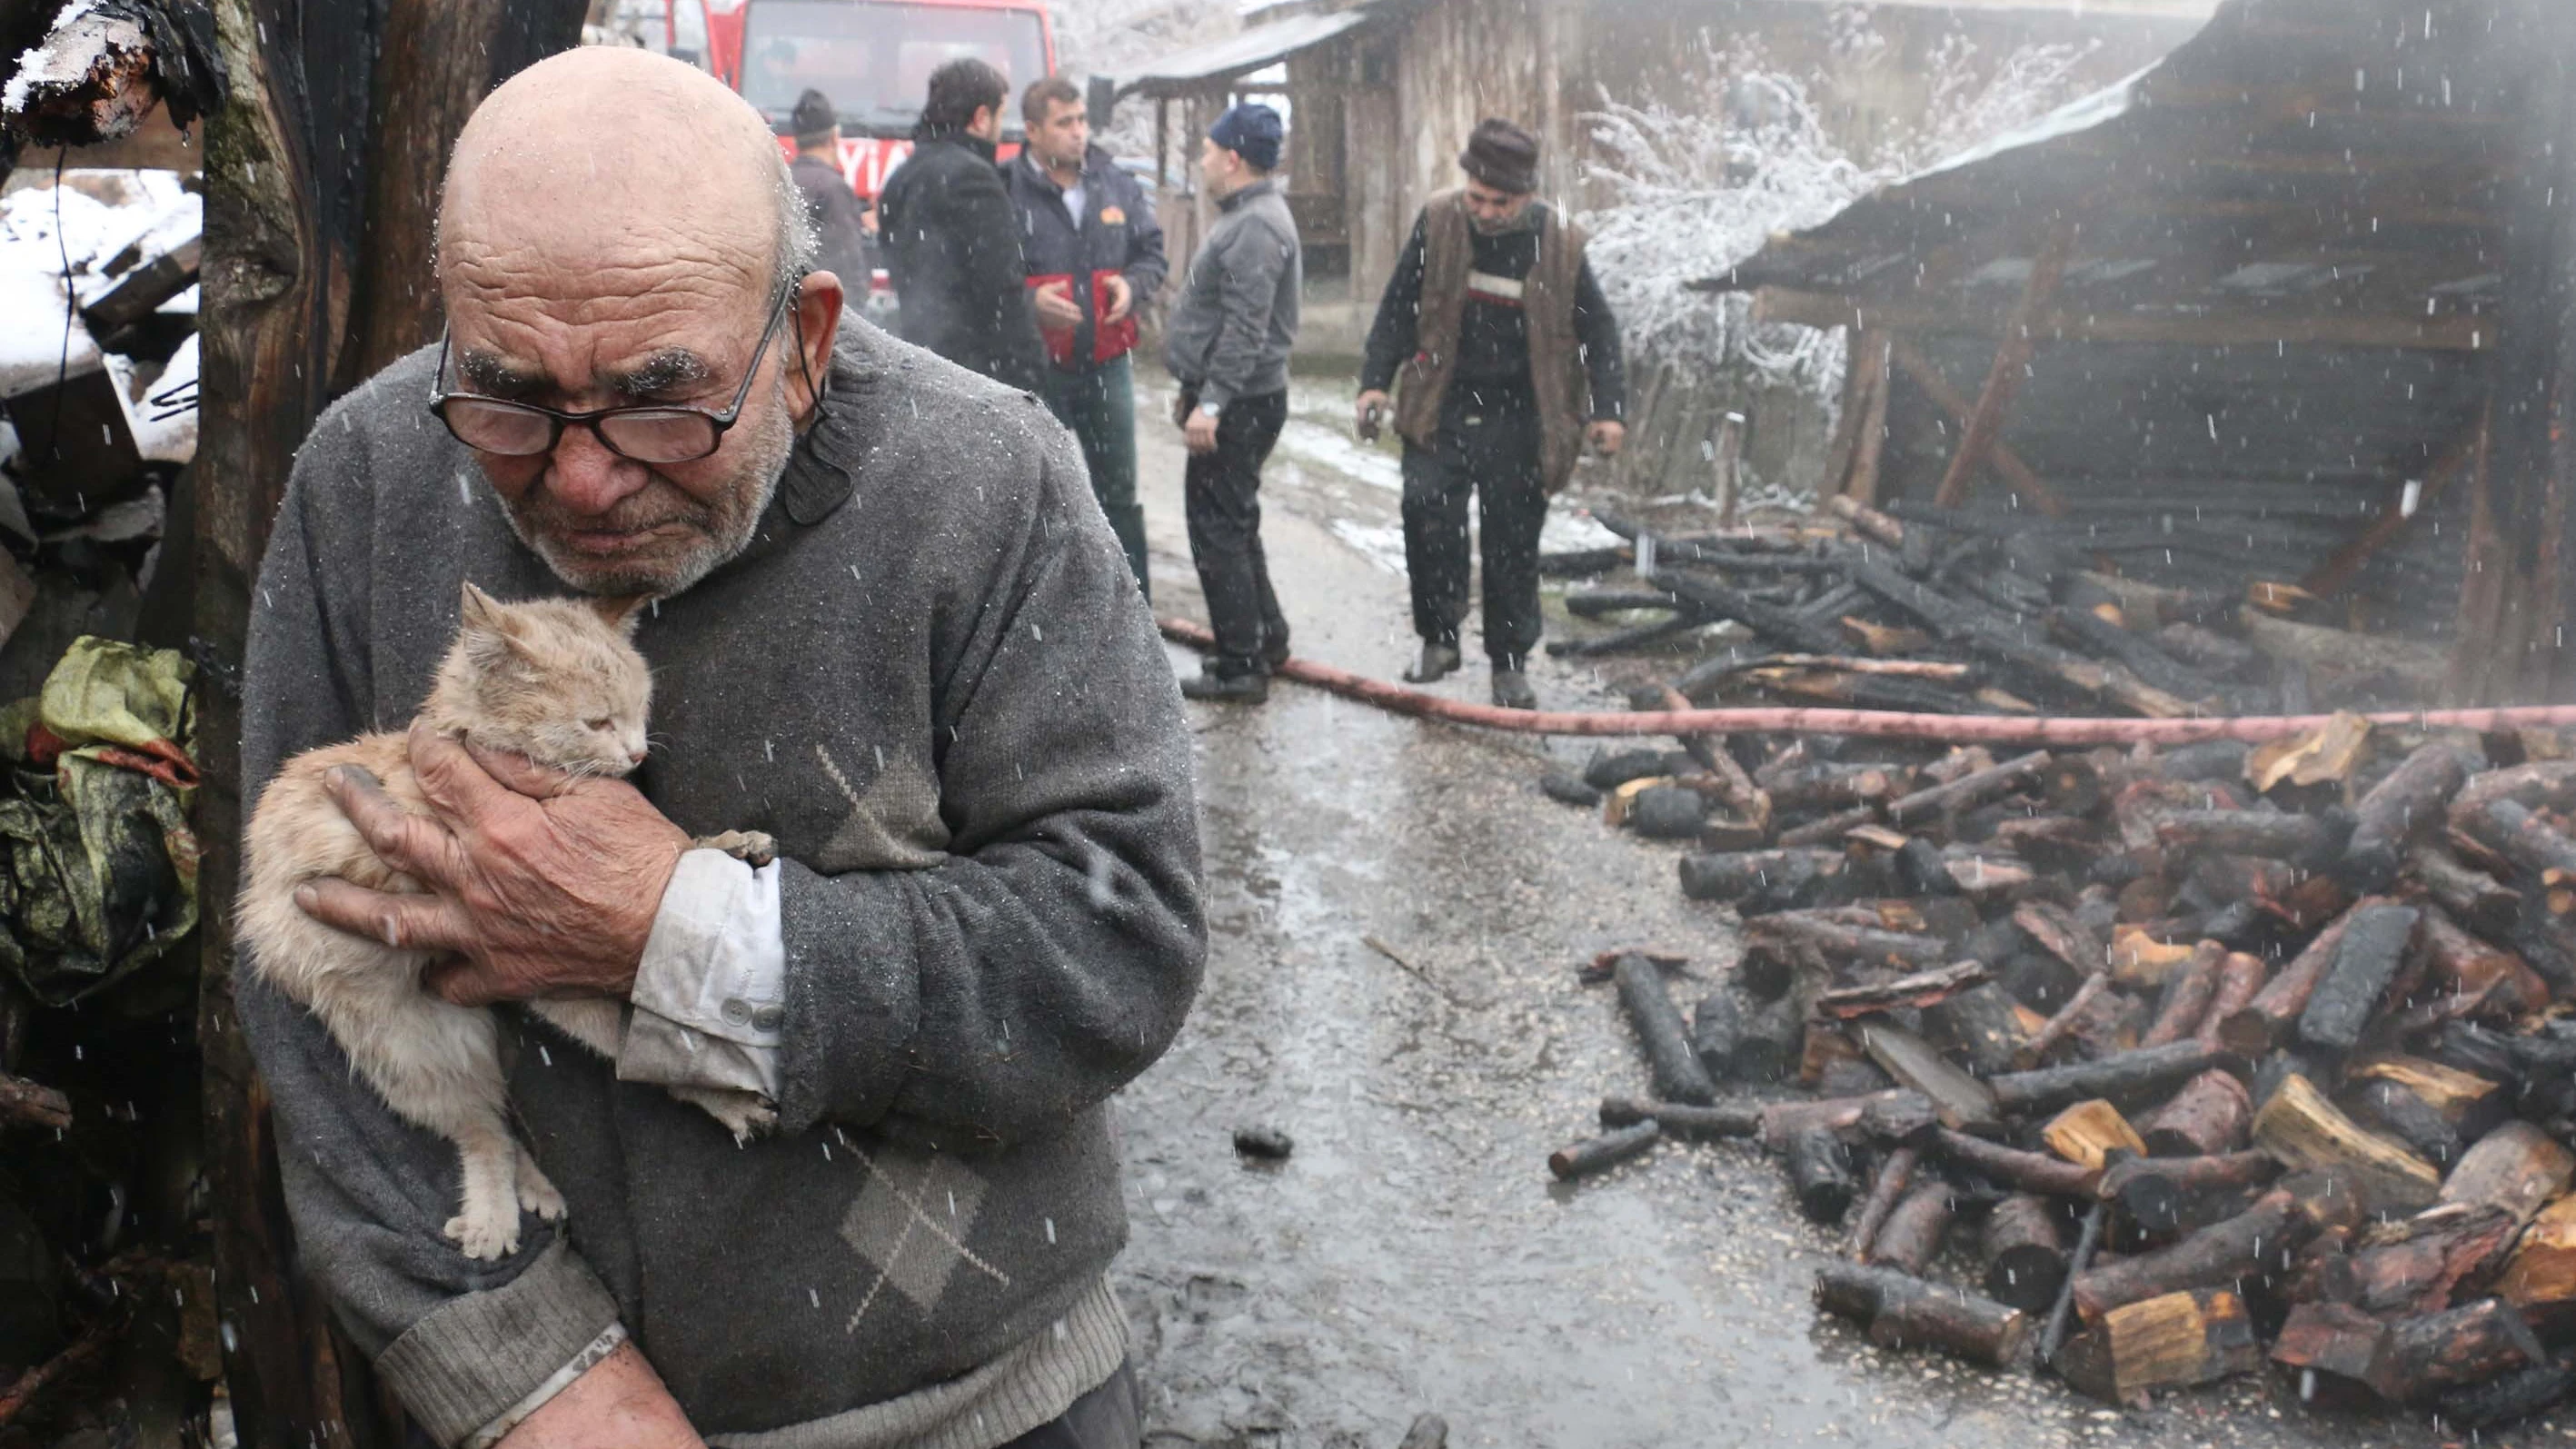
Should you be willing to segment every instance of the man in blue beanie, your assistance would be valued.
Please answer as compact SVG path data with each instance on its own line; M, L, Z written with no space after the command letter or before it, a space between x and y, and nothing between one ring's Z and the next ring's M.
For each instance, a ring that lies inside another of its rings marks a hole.
M1202 177L1221 209L1192 263L1165 327L1166 364L1181 387L1175 414L1190 454L1185 476L1185 515L1216 644L1199 677L1182 680L1182 693L1193 699L1253 703L1266 700L1268 671L1288 657L1288 630L1268 575L1259 532L1259 471L1280 435L1288 410L1288 359L1297 331L1302 270L1297 229L1275 178L1283 141L1282 119L1268 106L1248 102L1230 109L1211 127L1200 160Z

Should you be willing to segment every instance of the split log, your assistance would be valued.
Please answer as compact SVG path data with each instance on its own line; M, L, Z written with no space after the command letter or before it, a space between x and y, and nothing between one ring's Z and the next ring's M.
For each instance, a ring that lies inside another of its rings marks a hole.
M2428 1206L2438 1198L2441 1178L2432 1166L2389 1139L2363 1129L2331 1104L2304 1075L2290 1075L2255 1117L2255 1142L2289 1167L2322 1170L2345 1183L2366 1208L2375 1212L2409 1212Z
M2352 1080L2386 1080L2400 1085L2440 1113L2446 1122L2465 1138L2480 1136L2499 1119L2508 1099L2498 1082L2419 1057L2395 1055L2358 1060L2347 1066L2346 1077Z
M2264 1277L2294 1247L2301 1220L2290 1194L2275 1188L2243 1214L2194 1232L2171 1246L2124 1259L2116 1264L2096 1267L2074 1278L2075 1306L2087 1323L2098 1323L2110 1310L2163 1295L2194 1288L2232 1286L2240 1280Z
M2508 1017L2542 1010L2552 1002L2551 988L2517 955L2471 934L2439 906L2427 904L2423 909L2419 937L2429 968L2427 986L2457 995L2478 998L2485 1006Z
M2030 1313L2044 1312L2055 1302L2067 1276L2068 1256L2061 1232L2059 1207L2044 1196L2016 1192L1991 1208L1982 1231L1981 1250L1984 1289L1990 1298Z
M2495 1286L2500 1297L2562 1332L2576 1317L2576 1197L2562 1197L2542 1210L2522 1235Z
M2198 1027L2190 1035L2205 1049L2215 1052L2223 1047L2222 1031L2226 1021L2249 1006L2265 983L2267 968L2260 956L2241 952L2230 952L2221 965L2218 985Z
M2096 1061L2008 1074L1994 1078L1990 1083L1999 1109L2012 1115L2052 1111L2097 1096L2115 1103L2134 1102L2189 1079L2213 1064L2213 1056L2195 1042L2187 1041L2110 1056Z
M2049 611L2048 619L2058 632L2078 645L2083 652L2121 665L2145 685L2213 711L2221 708L2223 691L2216 681L2176 659L2150 639L2085 610L2062 606Z
M1944 1125L1956 1129L1992 1125L1998 1120L1998 1098L1990 1086L1962 1072L1918 1036L1883 1020L1870 1020L1859 1025L1860 1044L1875 1062L1901 1085L1928 1098Z
M1905 774L1896 767L1872 764L1845 764L1827 762L1765 768L1754 773L1754 781L1768 792L1775 808L1782 811L1838 810L1856 806L1874 806L1898 797Z
M2520 1227L2509 1212L2494 1207L2447 1205L2390 1226L2397 1231L2387 1241L2373 1241L2345 1258L2330 1296L2383 1319L2435 1313L2449 1309L2462 1285L2483 1285L2505 1258Z
M2013 1069L2030 1037L2014 999L2000 986L1989 982L1969 988L1931 1006L1925 1013L1926 1027L1946 1048L1963 1058L1975 1074L1990 1077Z
M1757 1136L1761 1126L1761 1107L1749 1104L1727 1104L1700 1106L1612 1097L1603 1099L1598 1115L1601 1125L1610 1128L1630 1127L1652 1120L1659 1125L1664 1136L1686 1140L1740 1139Z
M2437 841L2418 841L2409 851L2406 874L2425 889L2432 899L2459 920L2483 931L2505 930L2516 914L2522 900L2520 893L2497 881L2493 876L2463 863L2450 849Z
M2225 1049L2245 1058L2261 1058L2287 1037L2290 1025L2300 1018L2320 981L2335 962L2344 934L2356 912L2386 902L2384 897L2368 897L2325 928L2242 1009L2221 1021L2218 1037Z
M2109 975L2095 975L2086 979L2070 998L2031 1037L2018 1056L2018 1064L2035 1068L2060 1044L2069 1038L2098 1002L2112 991L2113 983Z
M1897 1146L1882 1155L1872 1179L1871 1189L1853 1229L1848 1256L1857 1263L1871 1261L1871 1252L1879 1233L1909 1186L1920 1160L1919 1150L1909 1146Z
M2010 761L1978 770L1948 782L1927 787L1896 799L1887 807L1890 820L1899 826L1969 809L2036 781L2051 758L2047 751L2035 751Z
M1929 1347L1995 1368L2013 1362L2028 1335L2028 1316L1997 1302L1935 1286L1891 1269L1848 1263L1829 1263L1818 1268L1815 1298L1820 1309L1867 1323L1870 1341L1886 1348Z
M1657 1094L1665 1099L1698 1106L1714 1102L1716 1089L1693 1052L1689 1031L1667 992L1662 972L1641 956L1623 956L1614 967L1614 981L1623 1006L1647 1056Z
M1792 1188L1802 1213L1811 1221L1825 1226L1840 1222L1860 1190L1847 1147L1836 1133L1826 1128L1813 1128L1796 1134L1788 1143L1787 1162Z
M2567 1192L2576 1172L2576 1155L2534 1124L2517 1120L2502 1125L2484 1135L2465 1153L2442 1186L2439 1199L2446 1203L2485 1204L2510 1212L2517 1224L2529 1223L2545 1204Z
M2383 889L2398 876L2411 840L2442 823L2444 808L2465 783L2474 765L2483 764L2449 741L2435 740L2416 749L2361 800L2354 810L2355 823L2337 872L2349 889L2364 893Z
M2194 948L2192 959L2166 982L2153 1022L2141 1040L2140 1046L2150 1048L2177 1042L2189 1037L2195 1038L2219 987L2219 974L2230 953L2217 941L2204 940Z
M2363 1379L2383 1397L2394 1403L2418 1403L2443 1391L2481 1383L2509 1373L2546 1364L2548 1358L2518 1310L2499 1299L2487 1299L2455 1310L2391 1323Z
M2016 904L2010 918L2012 923L2030 936L2045 951L2086 977L2100 974L2108 968L2104 944L2067 910L2048 902L2026 901Z
M2397 974L2422 913L2413 907L2380 905L2356 909L2344 918L2346 927L2333 964L2317 985L2299 1018L2299 1038L2311 1046L2332 1050L2350 1050L2357 1045L2378 1003Z
M2347 1097L2354 1115L2365 1124L2389 1135L2438 1169L2445 1170L2458 1161L2466 1147L2456 1128L2438 1111L2403 1084L2386 1080L2370 1080L2360 1083Z
M2041 1195L2090 1198L2104 1173L2079 1163L2044 1154L2023 1151L1945 1128L1935 1138L1936 1149L1948 1160L1975 1171L2001 1185Z
M2104 1314L2099 1325L2069 1343L2055 1364L2070 1385L2106 1401L2128 1403L2154 1389L2187 1387L2262 1368L2264 1349L2242 1297L2229 1289L2213 1287L2174 1292L2123 1306Z
M2364 1383L2389 1329L2384 1322L2346 1303L2302 1302L2294 1305L2276 1337L2269 1357L2274 1361L2313 1374L2325 1374L2355 1383Z
M2137 1123L2148 1155L2172 1158L2208 1158L2231 1154L2246 1145L2255 1111L2247 1088L2234 1076L2222 1070L2209 1070L2193 1078L2174 1097Z
M1852 828L1874 824L1881 814L1876 806L1857 806L1781 831L1777 838L1777 845L1785 849L1820 847L1839 842Z
M2097 1099L2077 1103L2061 1112L2042 1128L2041 1138L2058 1156L2096 1172L2103 1169L2114 1151L2143 1157L2147 1150L2132 1127L2110 1102Z
M2437 1399L2436 1418L2450 1428L2480 1431L2544 1414L2576 1392L2576 1370L2562 1362L2554 1362L2511 1373L2443 1394Z
M2179 1229L2192 1202L2216 1194L2240 1191L2268 1183L2280 1173L2280 1164L2266 1152L2250 1151L2198 1158L2139 1158L2112 1164L2101 1175L2096 1191L2101 1200L2117 1205L2130 1222L2149 1234L2164 1235Z
M0 1071L0 1125L16 1125L59 1131L68 1130L74 1121L69 1098L62 1092Z
M1684 855L1679 864L1680 887L1687 898L1732 903L1747 915L1811 905L1843 890L1847 858L1838 850L1802 849Z
M1899 1089L1856 1097L1776 1102L1761 1107L1759 1137L1765 1149L1786 1155L1794 1138L1817 1127L1838 1133L1856 1127L1872 1107L1913 1098L1919 1101L1919 1095Z
M2007 663L2056 680L2080 692L2119 704L2148 717L2180 717L2191 712L2190 702L2146 684L2124 666L2107 664L2031 639L2022 628L1997 610L1944 594L1882 563L1855 559L1846 565L1851 579L1918 618L1943 637L1966 644Z
M2477 835L2477 823L2492 804L2510 800L2527 810L2547 809L2560 812L2576 810L2576 759L2531 762L2476 774L2464 784L2450 802L2446 821L2451 830Z
M1982 963L1968 961L1905 976L1879 984L1843 988L1824 992L1816 998L1815 1008L1820 1016L1847 1021L1908 1007L1920 1009L1938 1006L1970 988L1987 984L1991 975Z
M2117 931L2109 956L2111 975L2116 983L2130 990L2160 992L2169 980L2192 963L2197 953L2197 943L2157 940L2157 931L2131 924Z
M1914 1182L1875 1233L1866 1261L1875 1265L1892 1267L1912 1275L1921 1275L1938 1254L1953 1219L1954 1205L1951 1187L1937 1179Z
M2227 810L2181 810L2163 814L2155 824L2156 842L2169 850L2184 850L2297 862L2315 859L2326 850L2337 834L2332 825L2321 816L2285 811Z
M1658 1122L1650 1118L1599 1137L1580 1142L1552 1153L1548 1159L1549 1169L1558 1180L1569 1180L1601 1171L1648 1152L1661 1136Z

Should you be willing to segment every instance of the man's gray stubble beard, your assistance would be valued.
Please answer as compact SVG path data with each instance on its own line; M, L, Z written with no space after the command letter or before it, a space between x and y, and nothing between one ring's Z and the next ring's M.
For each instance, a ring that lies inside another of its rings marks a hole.
M517 511L503 501L503 514L516 537L543 561L561 582L578 592L607 597L643 595L658 599L677 597L747 549L793 455L797 434L787 403L786 380L783 370L775 381L771 407L746 422L743 440L747 447L739 477L758 477L758 492L738 518L726 518L722 509L713 510L723 530L672 566L653 572L582 571L582 559L564 556L526 525Z

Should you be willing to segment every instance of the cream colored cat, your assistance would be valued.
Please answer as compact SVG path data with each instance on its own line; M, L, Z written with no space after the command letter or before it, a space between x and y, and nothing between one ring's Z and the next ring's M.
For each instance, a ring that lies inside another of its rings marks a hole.
M305 752L286 762L264 792L247 834L248 867L236 920L253 971L313 1011L364 1078L402 1118L455 1142L462 1158L463 1206L444 1228L470 1258L496 1258L517 1249L521 1207L552 1220L565 1211L561 1195L509 1133L495 1019L489 1009L456 1007L422 990L420 975L436 953L393 948L322 925L294 906L294 890L317 877L339 877L375 891L418 892L423 888L379 859L323 790L322 774L337 764L364 767L407 809L428 813L401 733L384 732ZM650 686L649 667L630 642L642 600L546 600L502 605L468 582L458 636L437 673L421 717L439 731L570 774L623 777L644 759ZM605 1057L615 1060L623 1038L625 1003L607 999L527 1001L528 1008ZM774 1113L756 1094L674 1087L742 1138L774 1124ZM769 852L768 837L733 832L700 842L757 860Z

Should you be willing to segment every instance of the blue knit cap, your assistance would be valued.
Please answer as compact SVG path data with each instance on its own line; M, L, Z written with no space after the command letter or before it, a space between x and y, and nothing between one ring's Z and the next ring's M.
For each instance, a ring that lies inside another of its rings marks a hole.
M1282 146L1284 125L1278 113L1266 104L1247 102L1235 106L1223 114L1210 129L1208 138L1221 148L1238 153L1246 162L1263 171L1276 170Z

